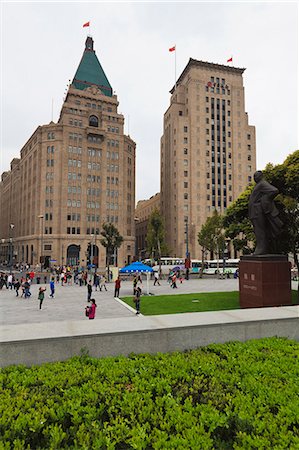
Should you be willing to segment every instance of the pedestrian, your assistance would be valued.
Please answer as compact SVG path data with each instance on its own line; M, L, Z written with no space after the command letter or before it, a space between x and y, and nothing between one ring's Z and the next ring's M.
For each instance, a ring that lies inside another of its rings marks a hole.
M119 296L120 289L121 285L121 280L119 275L118 277L115 281L115 288L114 297L118 298Z
M95 302L95 299L91 299L90 302L91 300L91 305L89 309L89 313L88 317L89 319L93 319L95 318L96 310L97 306Z
M106 279L105 275L102 275L100 283L100 291L102 291L102 288L105 288L105 291L107 291L106 283Z
M19 280L17 278L16 281L14 285L14 286L16 293L17 298L19 295L19 290L21 285Z
M140 287L137 287L135 293L134 299L133 300L135 304L136 308L136 315L139 315L140 313L140 304L141 292L142 292Z
M11 274L9 274L7 278L7 282L8 286L7 289L11 289L12 291L13 285L13 275Z
M90 302L92 293L92 281L90 280L87 285L87 301Z
M24 296L25 298L29 298L31 296L30 287L30 283L28 279L26 279L26 281L24 283Z
M173 288L177 288L176 282L177 278L175 272L172 277L172 281L171 286Z
M137 287L138 279L138 277L136 273L133 279L133 295L135 295Z
M158 271L155 271L154 274L154 287L157 283L160 287L159 277L159 275Z
M63 272L61 272L60 277L61 283L61 285L62 287L65 279L65 273Z
M46 288L45 287L41 287L39 288L38 299L40 303L39 304L39 309L43 308L42 307L42 304L43 302Z
M51 279L50 284L50 289L51 293L49 297L54 298L55 290L55 280L54 275Z
M96 273L95 272L94 279L95 291L97 291L99 287L100 282L100 278L98 274Z

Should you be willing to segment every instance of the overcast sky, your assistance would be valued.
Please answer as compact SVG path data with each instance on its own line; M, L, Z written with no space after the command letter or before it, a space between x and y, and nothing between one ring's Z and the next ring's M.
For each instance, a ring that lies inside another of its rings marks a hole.
M57 122L68 80L73 78L84 50L86 31L82 26L87 21L91 22L90 33L93 37L96 54L119 100L119 111L125 115L125 130L137 144L136 200L147 198L160 190L160 139L163 127L163 115L169 105L170 97L169 91L174 83L174 55L167 50L176 44L177 76L178 78L190 58L226 65L227 58L233 56L233 66L244 68L245 107L249 117L249 125L256 125L257 151L257 169L263 169L268 162L282 163L286 156L298 148L298 8L297 3L251 2L184 3L170 2L132 3L71 2L67 3L15 2L2 3L1 35L1 172L9 169L12 158L19 157L20 149L38 126L49 123L52 117L52 99L54 100L53 121Z

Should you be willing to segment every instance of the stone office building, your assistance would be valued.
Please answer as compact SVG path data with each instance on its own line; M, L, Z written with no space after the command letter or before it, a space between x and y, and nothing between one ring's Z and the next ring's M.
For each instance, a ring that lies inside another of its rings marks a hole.
M46 263L59 264L86 265L91 259L101 267L105 267L105 249L99 242L103 222L109 222L115 225L124 239L121 247L118 251L118 262L120 266L131 261L135 251L134 222L135 198L135 142L124 134L124 116L118 112L118 101L94 51L92 37L87 37L83 55L73 80L68 89L58 122L51 122L47 125L39 126L21 149L20 158L14 158L11 163L11 170L2 174L0 186L0 200L1 214L0 225L1 247L0 259L8 261L13 253L14 262L26 261L31 264L36 265L42 256Z
M248 124L248 118L245 108L243 77L244 69L221 65L190 59L171 92L170 105L164 115L164 131L161 141L161 212L165 219L166 239L172 256L185 257L188 243L188 248L191 258L201 259L201 249L197 241L197 235L202 225L216 208L221 214L239 195L252 179L256 166L255 127ZM231 257L236 256L231 252Z

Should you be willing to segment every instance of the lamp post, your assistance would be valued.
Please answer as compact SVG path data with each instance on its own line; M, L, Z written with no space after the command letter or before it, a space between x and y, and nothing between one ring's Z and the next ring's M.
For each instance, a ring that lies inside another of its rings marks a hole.
M189 246L189 232L188 225L188 221L187 219L185 223L186 245L186 257L185 261L186 275L186 280L189 280L190 259Z
M43 272L43 230L44 226L43 223L44 215L42 214L37 217L40 219L41 219L41 234L40 243L41 241L40 250L40 256L41 272Z
M4 263L5 259L5 239L1 239L2 246L1 247L1 258L3 259L0 261Z
M10 273L12 273L13 257L13 234L14 224L11 223L10 226L10 230L9 247L9 259Z

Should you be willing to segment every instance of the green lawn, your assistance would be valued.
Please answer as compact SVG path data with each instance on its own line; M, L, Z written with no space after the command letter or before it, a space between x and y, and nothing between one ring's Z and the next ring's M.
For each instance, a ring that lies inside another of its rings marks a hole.
M172 295L150 296L141 296L141 313L144 315L154 315L169 314L193 312L212 311L238 309L240 308L239 303L239 291L234 291L230 292L219 292L199 293ZM121 299L132 307L135 307L132 297L125 297ZM292 293L292 298L293 304L298 304L298 292L293 290Z

